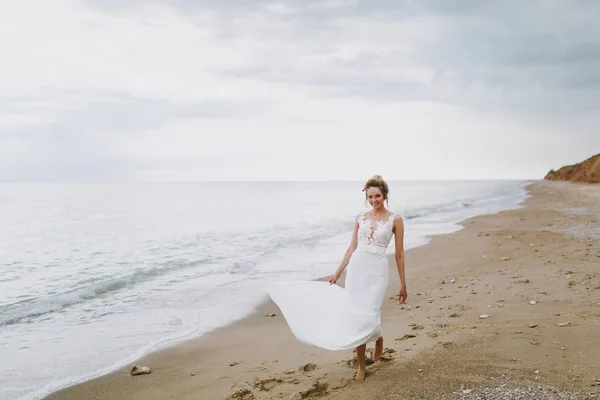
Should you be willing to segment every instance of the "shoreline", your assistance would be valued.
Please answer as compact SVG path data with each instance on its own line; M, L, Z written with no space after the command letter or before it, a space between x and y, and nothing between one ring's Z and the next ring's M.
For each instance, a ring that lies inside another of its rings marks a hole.
M467 198L465 191L460 191L458 200L447 199L432 207L410 206L406 212L409 225L414 222L416 226L408 240L411 248L427 245L431 235L451 233L461 229L460 222L476 214L480 215L497 211L502 208L515 208L525 197L525 187L529 181L515 180L499 180L507 183L505 187L506 191L488 191L487 197L479 196ZM88 368L62 368L61 362L56 366L57 378L31 385L40 387L33 392L18 398L39 398L68 387L101 377L144 357L148 354L178 345L186 340L194 340L207 332L199 322L189 328L185 333L166 334L167 337L150 340L150 344L138 348L137 340L127 331L122 331L116 326L115 336L123 336L127 338L122 341L117 339L116 344L122 343L129 351L114 352L108 351L99 358L98 364L107 365L99 368L90 366L89 371L84 370ZM230 326L240 319L246 318L254 312L262 301L267 301L268 297L259 297L262 290L256 291L247 296L252 296L251 302L244 297L237 300L241 307L235 307L234 315L210 311L200 316L200 320L208 313L208 317L203 319L204 325L214 329L223 322L223 327ZM82 356L75 356L79 365L86 364L97 365L92 356L96 351L95 346L84 347L79 350L74 350ZM304 254L311 263L322 266L331 262L335 263L338 256L329 257L327 261L320 257L320 248L314 253L314 249ZM318 274L302 272L306 279L316 279L325 272L322 267ZM47 360L51 362L44 364L52 367L52 351L49 351ZM332 243L323 245L326 255ZM305 268L303 262L295 262L296 267ZM215 317L215 315L227 315L225 319ZM129 323L136 324L135 316ZM236 291L234 284L229 292ZM227 305L223 308L231 309L231 305ZM194 299L194 304L198 304L198 299ZM211 319L219 322L211 324ZM67 355L63 361L69 362ZM76 375L72 371L82 371ZM313 259L310 253L317 254ZM465 182L457 181L460 186ZM222 307L216 305L213 309ZM127 353L127 358L121 355ZM439 200L433 196L435 202ZM219 304L223 304L219 297ZM257 284L252 283L255 289ZM213 305L218 303L213 300ZM249 292L253 292L251 286ZM428 221L429 216L433 217Z
M108 374L70 386L48 395L45 399L93 398L102 392L102 398L171 398L175 399L194 398L225 398L238 390L250 390L257 399L275 395L275 388L286 393L297 393L309 390L322 378L314 379L317 375L326 371L329 388L342 394L346 386L356 387L348 378L353 376L353 370L344 364L352 364L352 352L329 352L299 343L295 340L276 306L268 298L250 316L206 334L150 353L136 361L137 365L146 365L152 368L153 374L141 377L130 377L129 366L120 368ZM519 208L469 218L458 224L462 226L457 232L431 235L429 243L407 250L407 277L409 281L409 299L403 308L391 300L384 304L382 323L387 348L408 342L394 341L393 336L410 333L405 327L410 320L418 320L416 309L424 309L438 299L428 301L427 297L435 295L429 281L440 277L438 263L426 263L432 248L443 246L452 253L452 242L476 228L480 220L500 218L502 214L524 212L530 203L544 194L531 192L548 186L544 181L537 181L524 186L530 195L519 204ZM423 335L421 331L402 355L403 362L410 361L417 355L432 350L433 335ZM443 337L446 344L458 338L465 332L443 332L442 328L429 332ZM397 272L391 265L390 298L398 289ZM316 372L305 371L299 372L298 367L312 362L318 366ZM254 386L246 382L258 382L258 389ZM385 369L388 365L380 365L373 368ZM454 279L459 279L460 274L453 273ZM416 294L423 288L428 288L420 295ZM278 378L260 378L271 375ZM414 263L419 263L419 269L415 268ZM428 265L424 271L420 265ZM265 317L274 313L276 317ZM477 236L484 239L490 236ZM416 278L417 273L423 275Z
M230 329L244 329L244 321L250 319L262 319L268 315L275 314L283 319L281 315L278 307L274 305L271 299L267 296L246 316L240 319L219 327L211 331L195 337L191 334L186 335L191 337L178 340L166 339L166 344L162 347L161 342L149 347L156 348L149 351L145 350L139 357L134 355L128 358L129 361L115 363L116 367L110 367L108 372L100 374L53 391L43 396L43 400L53 399L58 394L79 386L120 373L124 373L129 374L130 365L145 365L144 360L156 354L165 352L167 353L181 346L191 345L191 342L201 341L208 336L219 335L221 331L226 331ZM451 235L464 229L466 220L492 214L481 214L474 217L469 217L454 224L458 226L457 230L449 233L440 233L425 236L427 243L418 245L406 251L407 253L415 249L421 248L430 245L433 239L437 237ZM517 208L522 208L524 203L532 196L528 188L536 183L533 181L523 181L523 189L526 193L524 199L517 204ZM395 263L393 254L386 254L390 263L390 270L393 276L395 270ZM345 283L345 279L346 273L344 273L338 282L342 287ZM327 281L330 276L325 276L314 279L316 281ZM399 278L392 276L390 280L390 286L393 281ZM495 213L502 212L507 210L502 210Z

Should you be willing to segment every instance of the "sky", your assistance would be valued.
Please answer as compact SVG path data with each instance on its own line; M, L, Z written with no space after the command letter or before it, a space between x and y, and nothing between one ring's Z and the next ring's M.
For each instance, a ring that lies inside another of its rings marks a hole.
M302 0L278 1L228 0L0 0L0 181L180 181L363 180L377 173L390 180L471 179L542 179L548 170L585 159L600 152L600 2L593 0L463 1L443 0Z

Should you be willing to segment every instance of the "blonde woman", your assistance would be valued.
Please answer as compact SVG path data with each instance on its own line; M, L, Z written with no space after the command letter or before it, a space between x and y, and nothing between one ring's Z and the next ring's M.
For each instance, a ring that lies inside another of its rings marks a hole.
M385 208L384 202L388 199L389 187L381 176L376 175L366 182L363 189L371 209L367 212L361 213L356 217L351 242L339 266L328 282L280 282L269 285L269 293L274 302L279 306L290 328L299 341L330 350L344 350L356 348L358 370L355 379L362 382L365 378L366 363L365 352L367 343L375 341L374 362L380 358L383 350L383 337L380 325L381 319L381 308L386 295L389 281L388 259L385 254L391 239L395 238L395 259L401 284L398 300L399 304L405 303L407 296L404 263L404 227L402 218ZM335 285L344 271L347 270L345 288Z

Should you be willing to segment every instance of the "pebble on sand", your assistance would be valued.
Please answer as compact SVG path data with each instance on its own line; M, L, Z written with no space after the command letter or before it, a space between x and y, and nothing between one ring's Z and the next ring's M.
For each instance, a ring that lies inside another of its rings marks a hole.
M135 376L140 375L149 374L151 373L151 369L148 367L139 367L135 365L133 365L131 371L131 375Z

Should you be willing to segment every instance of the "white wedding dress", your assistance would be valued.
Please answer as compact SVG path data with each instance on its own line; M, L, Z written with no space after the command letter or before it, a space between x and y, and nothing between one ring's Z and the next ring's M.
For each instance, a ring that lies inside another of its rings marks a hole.
M305 343L330 350L347 350L375 340L382 336L380 325L381 309L389 282L389 272L388 259L384 253L393 235L394 213L385 222L368 220L362 212L357 218L359 224L357 249L352 255L346 270L345 288L325 282L310 281L300 282L277 282L269 285L269 295L281 310L291 330L297 339Z

